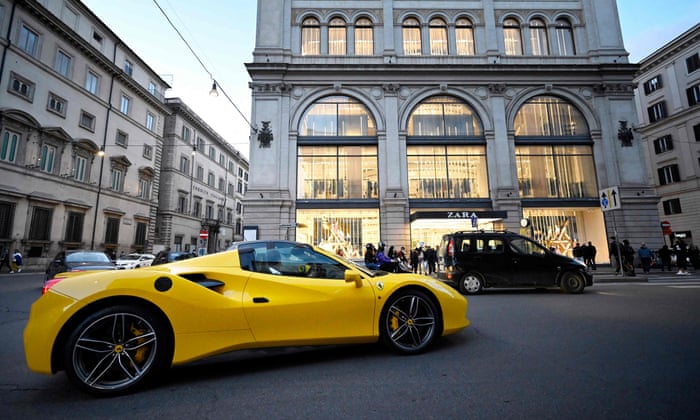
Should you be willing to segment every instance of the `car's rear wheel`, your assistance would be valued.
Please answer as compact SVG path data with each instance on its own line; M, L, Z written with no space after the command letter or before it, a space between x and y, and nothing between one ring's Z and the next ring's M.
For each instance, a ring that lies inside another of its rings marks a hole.
M74 329L66 343L64 354L64 361L67 375L80 389L91 394L101 396L112 396L129 392L153 379L158 373L169 366L172 344L163 321L148 310L134 305L119 305L102 309L90 315Z
M409 290L399 292L390 298L385 307L380 320L380 332L383 343L393 350L405 354L415 354L424 351L438 336L442 324L441 315L435 303L423 292L416 290Z
M474 272L467 272L461 279L459 283L458 287L461 293L466 294L477 294L481 292L484 284L483 277L481 274Z
M574 294L582 293L585 287L585 282L583 277L581 274L573 272L567 272L562 275L560 285L562 290L567 293L576 293Z

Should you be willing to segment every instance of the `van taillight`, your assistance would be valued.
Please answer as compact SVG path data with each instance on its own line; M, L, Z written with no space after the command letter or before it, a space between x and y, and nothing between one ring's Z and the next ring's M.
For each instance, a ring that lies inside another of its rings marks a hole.
M447 255L451 257L454 257L454 240L455 239L451 238L448 243L447 251Z

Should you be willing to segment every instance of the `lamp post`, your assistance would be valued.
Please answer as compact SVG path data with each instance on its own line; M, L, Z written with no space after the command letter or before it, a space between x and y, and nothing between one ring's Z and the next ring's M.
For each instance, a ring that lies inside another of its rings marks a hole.
M94 250L97 218L99 209L99 204L101 195L103 171L104 167L104 156L105 154L104 147L101 147L97 154L97 156L101 159L100 163L100 167L97 185L96 204L95 204L93 224L90 250Z

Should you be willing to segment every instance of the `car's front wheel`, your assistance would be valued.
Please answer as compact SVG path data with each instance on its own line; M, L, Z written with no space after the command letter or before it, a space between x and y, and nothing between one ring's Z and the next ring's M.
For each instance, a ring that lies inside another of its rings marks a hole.
M385 307L380 320L380 332L383 343L393 350L405 354L415 354L424 351L438 336L442 324L441 315L435 303L423 292L416 290L409 290L399 292L390 298Z
M576 293L574 294L582 293L585 287L585 282L582 275L578 273L572 272L567 272L562 275L560 286L563 291L567 293Z
M459 282L458 287L461 293L466 294L477 294L481 292L483 288L484 283L482 275L478 273L473 272L469 272L464 275Z
M131 305L118 305L99 310L85 318L71 333L65 347L64 360L67 375L79 388L88 393L100 396L111 396L126 393L146 383L170 365L172 343L166 327L162 320L147 309Z

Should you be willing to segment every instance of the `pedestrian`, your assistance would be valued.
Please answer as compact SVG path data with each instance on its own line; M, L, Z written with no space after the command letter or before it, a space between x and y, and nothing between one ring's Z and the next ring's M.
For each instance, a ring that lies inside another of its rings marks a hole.
M647 248L646 243L643 242L637 252L641 262L642 268L644 273L649 273L651 265L653 254L651 250Z
M12 263L11 263L13 268L11 271L11 273L17 272L18 273L22 271L23 263L23 259L22 255L18 249L15 249L12 259Z
M588 269L592 270L596 270L596 265L595 261L597 250L590 240L583 250L584 262L588 268Z
M671 259L672 252L670 248L665 244L658 251L658 255L661 261L661 270L662 272L667 268L670 272L672 269L672 257Z
M609 254L611 262L615 267L615 275L621 275L621 266L620 261L621 249L620 245L617 241L615 236L611 236L610 239L613 241L609 245Z
M424 256L423 247L423 243L419 242L415 249L413 249L410 255L410 262L414 274L422 274L422 267Z
M630 243L628 239L623 240L622 248L623 268L626 275L631 276L636 276L634 262L635 252L634 248L633 248Z
M572 250L574 259L578 261L583 261L583 250L581 245L578 241L576 243Z
M8 271L12 272L12 268L10 264L10 254L9 249L5 248L7 247L3 247L0 251L0 272L4 266L8 266Z
M385 244L380 241L376 254L376 259L379 266L379 270L390 272L396 272L397 266L398 266L398 262L388 257L385 252Z
M436 272L437 260L437 254L436 249L428 245L425 252L425 261L427 265L427 272L430 276Z
M365 252L364 259L366 267L373 270L378 270L379 266L376 259L376 249L372 243L368 243L365 248Z
M689 275L687 268L687 247L684 241L679 238L676 242L674 246L674 252L676 256L676 263L678 270L677 275Z
M700 267L700 249L699 247L695 245L691 245L688 250L688 257L690 261L690 262L696 270Z

